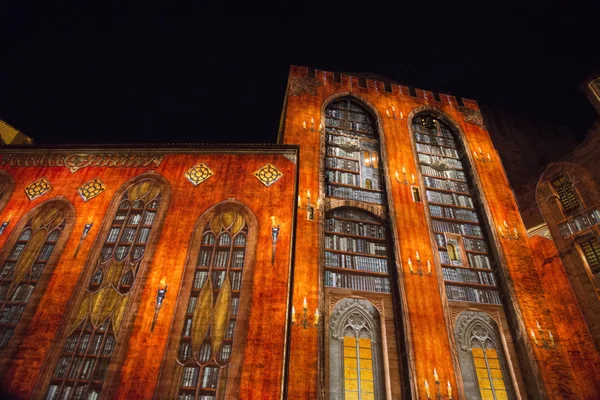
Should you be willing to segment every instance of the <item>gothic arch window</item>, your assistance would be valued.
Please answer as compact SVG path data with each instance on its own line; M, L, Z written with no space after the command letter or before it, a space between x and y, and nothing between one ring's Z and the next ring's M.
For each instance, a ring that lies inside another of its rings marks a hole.
M13 334L23 319L22 317L29 304L33 302L30 315L35 309L47 280L42 278L51 275L55 264L59 257L71 231L74 215L73 207L68 201L60 199L54 199L42 203L26 214L24 218L18 223L2 253L0 268L0 349L5 348ZM36 287L41 287L36 296L32 296Z
M417 115L412 119L412 128L418 161L425 190L425 197L441 263L448 300L501 305L495 274L492 270L493 261L490 252L490 244L484 233L481 214L477 209L476 191L468 171L470 165L463 146L452 127L434 114L425 112Z
M79 289L60 339L57 358L48 372L50 376L45 391L45 399L98 399L109 376L109 367L120 347L128 338L127 320L135 313L137 290L151 258L151 254L157 239L169 200L170 191L167 183L157 174L144 174L128 182L115 194L104 220L85 273L85 287Z
M459 359L465 391L466 399L484 399L499 400L516 398L512 385L510 375L499 334L498 328L494 320L485 312L469 310L461 313L458 317L455 324L455 335L458 348Z
M377 400L385 398L384 380L379 312L373 304L366 300L355 298L344 298L338 302L332 311L329 330L331 337L329 348L330 384L330 400Z
M364 106L350 97L345 97L329 104L326 108L325 126L326 138L326 185L325 190L328 197L354 200L378 204L384 204L384 191L379 159L379 141L376 136L377 128L374 119Z
M243 204L231 200L220 203L201 216L193 233L178 304L187 305L178 310L172 329L157 393L157 397L184 400L202 399L207 400L239 397L240 366L243 353L251 299L254 257L256 245L256 218Z

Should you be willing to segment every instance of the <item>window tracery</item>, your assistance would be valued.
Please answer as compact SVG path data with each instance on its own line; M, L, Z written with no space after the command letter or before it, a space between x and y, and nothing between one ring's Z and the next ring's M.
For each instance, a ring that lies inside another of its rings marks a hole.
M496 324L491 317L484 312L469 310L461 313L456 320L455 329L455 334L458 346L459 359L466 397L470 399L481 399L502 400L515 398L513 391L509 373Z
M16 240L8 252L0 271L0 349L5 347L15 330L31 298L32 293L38 284L44 270L54 265L49 265L50 258L54 253L60 238L69 222L67 216L70 204L62 200L52 200L41 204L25 216L26 220L18 225L22 229L18 229L12 234L17 236ZM60 255L62 248L57 249Z
M330 399L361 400L381 399L385 397L383 386L383 373L381 341L381 335L379 327L379 313L376 307L368 301L355 298L344 298L338 302L331 313L330 332L333 340L330 346Z
M232 360L239 360L243 351L245 333L251 298L253 259L253 249L256 244L255 219L248 209L239 202L231 200L219 204L209 210L201 217L193 234L181 295L178 304L185 304L186 308L179 311L173 325L162 374L167 378L160 381L157 395L166 398L175 398L179 400L237 398L240 363Z
M58 360L51 371L51 379L46 394L45 399L95 399L99 397L109 372L109 366L118 343L123 340L123 322L132 301L132 293L142 273L145 251L151 237L151 233L159 221L158 215L165 215L161 211L165 205L163 184L152 178L138 179L123 191L119 198L112 200L118 202L102 235L102 243L99 254L92 263L93 268L85 290L74 310L74 315L67 320L66 335Z

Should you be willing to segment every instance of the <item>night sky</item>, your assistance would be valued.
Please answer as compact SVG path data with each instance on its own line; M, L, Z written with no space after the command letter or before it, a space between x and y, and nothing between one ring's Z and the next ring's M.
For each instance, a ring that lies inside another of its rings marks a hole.
M509 109L567 125L581 138L597 115L577 87L593 69L600 67L600 3L534 1L483 7L492 2L466 3L449 1L443 3L421 2L396 8L369 2L331 2L279 3L264 9L236 9L236 2L221 2L218 9L197 0L196 5L174 6L169 3L95 2L81 1L71 4L33 6L24 4L0 5L0 118L33 138L37 144L56 143L223 142L273 143L276 139L290 63L331 71L375 73L410 86L479 100L481 104Z

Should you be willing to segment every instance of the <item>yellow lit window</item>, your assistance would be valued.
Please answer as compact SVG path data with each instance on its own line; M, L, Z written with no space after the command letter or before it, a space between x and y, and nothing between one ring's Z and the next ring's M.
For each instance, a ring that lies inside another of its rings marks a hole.
M377 152L372 152L372 156L371 159L373 168L378 168L378 156Z
M357 338L353 336L344 336L344 378L345 400L375 400L373 370L373 360L371 342L370 338Z
M366 167L370 167L371 165L371 161L370 152L366 151L364 153L364 163Z
M456 261L459 259L456 247L454 244L448 244L447 247L448 255L450 260Z
M472 353L481 396L482 400L508 400L507 392L496 349L489 348L483 349L479 347L472 347Z

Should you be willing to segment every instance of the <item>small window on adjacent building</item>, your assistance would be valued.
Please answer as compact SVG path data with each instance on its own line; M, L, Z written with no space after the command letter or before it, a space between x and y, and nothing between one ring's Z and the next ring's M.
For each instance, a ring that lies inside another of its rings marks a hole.
M565 214L569 214L579 209L580 203L577 195L575 191L573 183L565 176L561 174L552 179L551 183L554 189L562 207Z
M600 241L594 237L579 242L581 249L586 260L593 274L600 274Z

